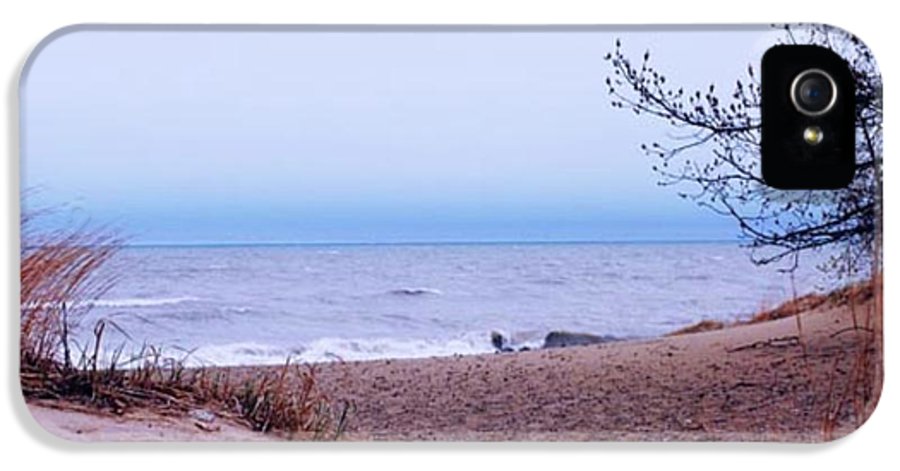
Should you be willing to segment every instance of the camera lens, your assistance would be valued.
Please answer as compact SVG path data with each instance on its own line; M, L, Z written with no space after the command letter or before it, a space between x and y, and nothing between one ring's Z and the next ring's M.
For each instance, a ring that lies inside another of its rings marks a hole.
M819 69L809 69L797 75L792 84L791 91L791 96L794 106L802 113L808 116L819 116L828 112L834 105L836 101L836 86L832 77L827 73Z

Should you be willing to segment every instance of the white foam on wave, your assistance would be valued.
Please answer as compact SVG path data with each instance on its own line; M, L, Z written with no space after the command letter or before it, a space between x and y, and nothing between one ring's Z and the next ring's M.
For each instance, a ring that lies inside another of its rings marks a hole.
M172 297L170 298L132 298L110 299L100 299L87 303L92 307L121 308L136 307L150 307L181 304L186 302L197 301L200 299L193 297Z
M304 345L288 348L252 342L244 342L216 345L209 345L198 348L190 355L189 363L222 366L283 364L288 358L297 363L313 363L339 361L353 361L383 359L422 358L468 354L490 353L494 351L488 335L484 333L477 333L444 340L397 339L389 338L342 338L330 337L317 339Z
M187 363L191 365L237 366L242 365L260 365L283 364L287 358L295 358L297 352L274 346L253 342L239 342L227 344L202 346L193 351L187 359Z

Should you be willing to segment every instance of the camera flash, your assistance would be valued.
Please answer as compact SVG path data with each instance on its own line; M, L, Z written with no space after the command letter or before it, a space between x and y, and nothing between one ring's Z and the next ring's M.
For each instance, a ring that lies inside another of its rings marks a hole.
M804 129L803 134L803 138L806 143L814 146L820 144L824 138L824 134L821 128L817 126L809 126Z

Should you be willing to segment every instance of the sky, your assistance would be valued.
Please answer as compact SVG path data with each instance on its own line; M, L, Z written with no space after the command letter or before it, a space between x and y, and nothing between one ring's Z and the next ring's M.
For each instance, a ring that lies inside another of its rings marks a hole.
M116 228L135 244L282 242L361 242L719 240L736 238L735 224L676 197L678 189L658 186L651 159L640 152L639 144L667 138L674 132L663 123L611 107L604 82L611 71L603 57L620 37L626 50L638 59L647 49L672 82L701 87L713 82L729 88L762 53L772 34L761 31L651 32L372 32L95 30L82 28L59 35L35 52L21 82L22 188L26 190L25 209L51 208L50 226L85 220Z

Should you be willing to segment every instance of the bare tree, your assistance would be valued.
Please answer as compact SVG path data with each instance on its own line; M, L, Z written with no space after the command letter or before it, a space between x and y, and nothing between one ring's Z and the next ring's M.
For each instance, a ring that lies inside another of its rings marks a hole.
M880 214L882 139L882 81L871 52L858 38L842 30L822 25L789 25L777 27L784 33L781 43L820 45L831 49L846 60L856 81L856 176L849 187L835 191L778 191L767 187L760 176L760 85L754 65L748 66L746 74L731 84L711 84L703 89L691 90L670 82L665 74L652 66L650 50L637 59L629 58L618 39L614 50L605 57L613 69L606 81L614 108L628 109L637 115L658 119L670 125L677 134L666 139L642 145L642 150L654 160L653 169L660 176L659 185L679 187L679 195L715 212L733 218L739 226L741 237L751 249L751 259L758 264L782 262L785 269L795 269L802 253L829 247L838 249L832 262L841 274L854 274L871 269L880 245Z

